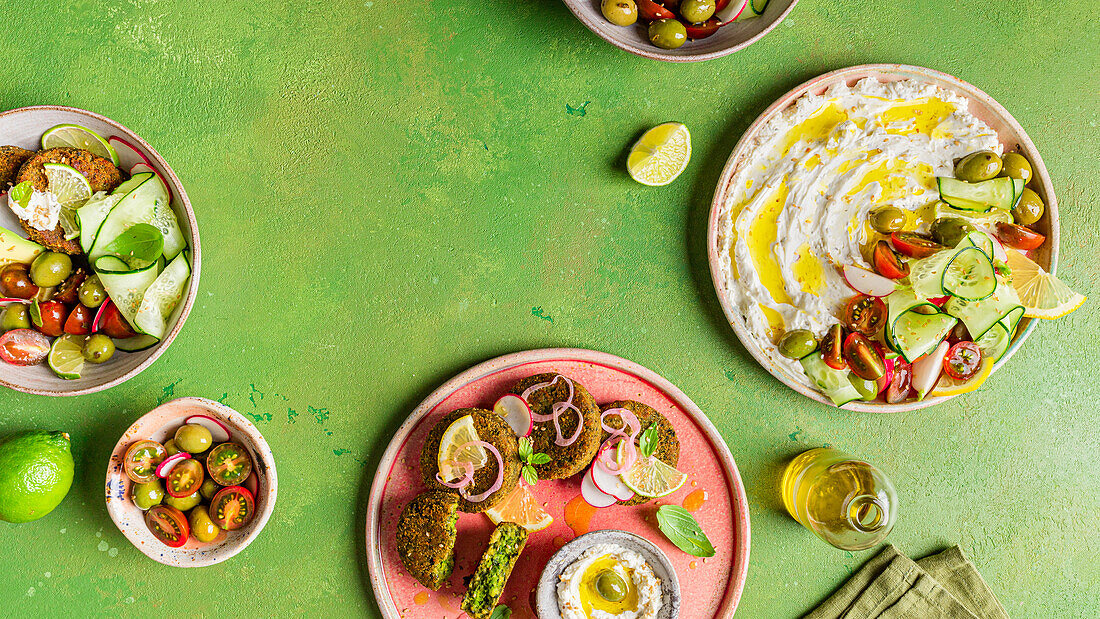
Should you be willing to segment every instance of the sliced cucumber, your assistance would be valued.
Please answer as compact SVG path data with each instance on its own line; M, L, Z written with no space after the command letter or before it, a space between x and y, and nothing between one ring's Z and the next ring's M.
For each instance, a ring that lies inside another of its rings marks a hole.
M130 270L124 261L114 256L103 256L94 262L94 269L98 275L108 295L130 325L136 328L135 320L146 291L157 278L155 263L141 269Z
M770 0L750 0L749 7L754 14L758 16L763 14Z
M1002 357L1007 350L1011 339L1008 329L1002 322L998 322L994 327L989 329L982 337L975 340L984 357L991 358L996 362Z
M900 317L911 310L926 313L938 313L940 309L923 298L918 298L911 290L899 289L887 297L887 307L888 313L884 333L884 339L888 346L896 352L901 352L897 347L893 335L893 327Z
M953 297L944 304L944 311L962 321L972 337L976 340L985 335L987 331L1003 319L1008 318L1009 322L1006 326L1012 325L1013 320L1017 322L1023 314L1023 309L1015 289L1009 284L1003 281L998 281L998 285L992 295L982 300L971 300Z
M937 201L931 209L931 215L930 219L936 219L946 217L953 217L965 220L972 223L992 226L998 223L1013 223L1013 217L1009 211L998 209L992 209L987 212L978 212L958 209L951 206L942 201Z
M980 249L988 257L992 260L994 249L993 242L986 233L977 231L968 233L965 237L963 245L967 245Z
M848 371L838 370L828 366L821 357L820 353L816 351L799 360L805 373L818 388L838 407L862 397L858 390L852 385L848 377Z
M125 352L137 352L149 349L159 343L159 339L150 335L144 334L140 334L134 337L122 339L113 339L116 349Z
M111 211L122 198L123 194L107 194L103 192L98 192L76 211L76 217L80 230L80 244L85 253L90 252L101 225Z
M179 304L190 275L190 269L186 253L179 253L147 289L137 311L134 326L139 331L159 339L164 337L168 324L168 318Z
M1012 206L1014 207L1021 197L1022 196L1022 192L1026 184L1022 179L1012 178L1013 188L1013 193Z
M989 257L981 248L971 246L958 251L947 263L942 278L942 289L952 296L968 300L979 300L987 298L993 294L997 286L996 274L992 263Z
M102 223L89 255L89 261L94 262L106 254L106 247L130 227L140 222L152 225L160 230L164 237L164 255L169 258L174 258L186 245L174 213L169 206L169 195L167 189L156 175L148 173L135 174L134 179L141 178L140 184L124 196L110 212Z
M128 179L112 190L111 195L118 195L123 196L138 187L145 179L144 174L139 173L132 176Z
M1015 196L1014 185L1010 177L1000 177L976 183L968 183L958 179L938 176L937 180L941 199L952 206L964 210L982 212L995 208L1009 210L1013 206Z
M947 265L956 252L952 250L944 250L927 257L909 262L910 272L909 277L913 292L917 298L926 299L942 297L948 294L943 288L943 275Z
M939 344L951 331L958 322L956 318L947 314L940 312L930 314L922 313L913 308L903 313L891 327L891 336L895 347L908 362L912 362L936 348Z

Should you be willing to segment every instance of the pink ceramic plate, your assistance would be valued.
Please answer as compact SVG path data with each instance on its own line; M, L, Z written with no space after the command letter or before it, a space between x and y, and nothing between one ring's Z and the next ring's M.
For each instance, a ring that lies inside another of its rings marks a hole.
M780 98L761 114L740 139L728 160L715 192L708 227L708 252L713 282L726 317L744 346L762 366L783 383L802 394L824 404L832 404L823 394L801 382L784 368L773 363L764 353L748 330L743 316L738 309L728 303L726 282L720 273L718 241L719 223L733 180L752 155L751 146L768 122L806 93L821 94L834 85L842 82L850 85L869 76L883 82L910 80L931 84L957 94L968 101L970 113L983 121L996 132L1005 151L1018 151L1031 161L1036 178L1029 184L1046 203L1046 212L1034 227L1048 237L1046 243L1032 254L1033 259L1051 273L1056 273L1059 239L1058 202L1041 155L1024 130L1008 111L987 94L970 84L944 73L921 67L893 64L876 64L855 66L827 73L802 84ZM921 409L946 401L949 397L931 397L921 401L908 401L894 405L878 402L854 402L844 405L844 409L868 412L901 412ZM994 371L1004 365L1019 348L1035 327L1035 320L1024 318L1009 348L994 367Z
M488 408L519 379L540 372L559 372L580 381L600 404L620 399L634 399L653 406L672 422L682 447L678 468L689 474L689 480L676 493L645 505L591 509L580 498L580 478L540 482L532 490L555 521L548 528L532 534L500 601L513 609L515 619L534 617L530 599L544 565L554 552L571 539L590 530L620 529L639 534L660 547L670 558L678 574L682 592L681 617L731 617L738 603L747 574L750 537L747 500L737 468L722 438L702 411L674 385L650 370L617 356L581 349L544 349L513 354L493 359L464 372L440 387L417 407L391 440L376 472L369 498L366 537L368 565L377 603L387 618L455 618L463 615L459 605L464 592L463 577L473 573L493 526L484 514L462 514L459 519L454 574L439 592L427 590L408 574L397 555L395 529L402 508L423 489L418 459L426 436L435 421L457 408L472 406ZM654 514L658 504L683 504L685 500L718 552L706 560L688 555L671 544L658 530ZM693 503L705 494L706 500L697 506Z

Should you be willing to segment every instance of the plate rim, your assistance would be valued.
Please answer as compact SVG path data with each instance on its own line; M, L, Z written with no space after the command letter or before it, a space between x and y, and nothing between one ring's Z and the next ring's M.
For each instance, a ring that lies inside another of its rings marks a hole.
M1047 169L1039 151L1025 130L1006 108L985 92L966 81L944 72L920 66L895 63L875 63L849 66L824 73L808 80L791 89L766 108L745 131L732 150L716 185L707 224L707 248L712 284L726 318L744 349L750 353L756 362L775 378L798 393L830 407L859 412L882 413L908 412L935 406L957 396L937 396L920 401L895 404L871 404L856 401L837 407L821 393L776 370L753 339L739 310L729 303L724 292L726 288L718 264L718 220L729 186L740 167L747 159L749 146L763 127L777 114L787 109L807 92L823 90L841 81L847 83L868 77L885 75L898 76L902 79L918 79L948 89L970 101L975 100L995 112L1020 138L1019 146L1035 155L1031 160L1035 175L1048 199L1046 204L1050 222L1050 273L1056 273L1059 254L1060 232L1057 198ZM994 372L1003 366L1019 349L1035 329L1038 320L1032 319L994 366Z
M381 542L381 501L389 471L395 463L398 453L417 424L447 397L462 387L496 372L523 364L559 360L591 362L631 374L660 390L686 412L701 429L718 455L727 478L733 507L738 508L732 516L737 543L731 562L731 576L715 617L732 618L739 603L747 578L751 539L749 504L740 472L725 440L706 414L681 390L663 376L635 362L607 353L583 348L544 348L516 352L499 356L477 364L449 379L418 404L394 433L386 447L373 477L367 505L366 534L367 566L376 603L385 618L397 619L401 616L392 599L382 573Z

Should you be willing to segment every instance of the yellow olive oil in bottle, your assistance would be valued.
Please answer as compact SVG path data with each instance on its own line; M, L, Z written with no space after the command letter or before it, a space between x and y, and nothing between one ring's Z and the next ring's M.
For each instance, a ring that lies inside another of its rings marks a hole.
M868 549L882 541L892 529L897 517L898 503L895 491L889 479L880 471L868 463L832 448L816 448L805 452L794 458L785 469L782 480L782 496L786 509L794 519L828 543L840 549L852 551Z

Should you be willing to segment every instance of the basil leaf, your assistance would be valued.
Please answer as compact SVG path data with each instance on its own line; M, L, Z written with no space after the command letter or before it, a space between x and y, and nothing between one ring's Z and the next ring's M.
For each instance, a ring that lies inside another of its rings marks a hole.
M9 197L22 208L26 208L33 193L33 184L29 181L25 181L12 187L9 191Z
M531 441L525 437L521 437L519 440L518 452L521 459L525 461L533 454L533 447Z
M529 460L530 464L539 465L548 463L552 460L549 455L545 453L538 453L532 455Z
M496 606L493 610L490 619L509 619L512 615L512 610L507 606L502 604Z
M132 226L106 245L104 249L106 254L118 256L132 269L138 269L146 267L154 262L163 254L164 238L160 230L150 224L140 223Z
M709 557L715 555L715 549L692 515L682 507L670 505L666 505L658 508L657 515L659 528L674 545L690 555L702 557Z
M657 428L656 424L651 424L641 435L639 439L639 449L643 457L648 457L652 456L656 449L657 445Z
M524 465L521 470L522 477L529 485L533 485L537 484L538 479L537 474L533 468L529 465Z

